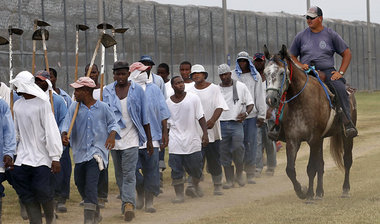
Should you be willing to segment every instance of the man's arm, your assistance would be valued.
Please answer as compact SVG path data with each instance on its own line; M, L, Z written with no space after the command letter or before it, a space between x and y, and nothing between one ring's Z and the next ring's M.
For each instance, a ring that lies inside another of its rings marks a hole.
M152 138L151 134L150 125L149 123L145 125L143 125L145 133L147 137L147 150L149 155L152 155L154 151L153 148Z
M212 129L214 126L216 122L219 118L220 117L222 112L223 112L223 109L222 108L219 108L215 109L215 110L212 116L207 122L207 129Z
M240 113L237 117L237 121L239 122L243 122L246 118L251 112L253 110L254 104L249 104L251 105L247 105L246 108L246 112L242 113Z
M297 56L292 55L290 56L294 63L304 70L308 70L309 69L309 65L307 64L303 64L298 60Z
M333 71L332 74L331 80L337 80L343 77L344 76L339 73L341 70L344 74L345 73L350 63L352 56L351 52L349 48L345 49L341 55L342 57L342 63L339 69L339 71Z
M209 141L208 137L207 126L206 121L204 117L203 117L198 120L203 132L202 139L202 147L204 147L208 145Z

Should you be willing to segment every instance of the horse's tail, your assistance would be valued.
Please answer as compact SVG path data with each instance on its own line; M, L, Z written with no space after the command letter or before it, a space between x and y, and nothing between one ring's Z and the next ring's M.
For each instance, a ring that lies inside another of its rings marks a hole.
M343 158L344 149L343 142L343 133L341 132L339 132L335 134L330 138L330 152L333 159L336 164L339 168L343 170L344 169Z

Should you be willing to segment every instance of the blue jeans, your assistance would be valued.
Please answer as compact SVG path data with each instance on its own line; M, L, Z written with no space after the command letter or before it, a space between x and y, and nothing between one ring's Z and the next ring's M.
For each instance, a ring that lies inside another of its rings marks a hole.
M98 190L98 184L100 172L98 164L95 159L91 159L91 160L84 162L75 164L74 173L74 180L78 190L85 203L98 204L98 196L97 198Z
M136 176L136 166L138 159L138 147L127 148L129 149L119 150L111 150L111 154L113 159L115 172L116 181L120 192L122 203L122 211L126 203L131 203L135 208L135 198Z
M236 121L221 121L221 127L222 139L220 142L220 160L222 166L231 166L233 160L235 164L243 165L244 153L245 149L244 148L244 137L243 124Z
M222 170L220 161L219 146L220 140L216 140L215 142L209 143L206 147L202 147L202 152L203 156L207 159L207 166L208 170L212 176L218 176L222 174Z
M257 122L257 118L255 117L244 120L243 124L244 130L244 143L245 147L244 164L244 169L248 176L249 175L254 175L254 167L256 159L257 143L257 128L256 124Z
M108 163L107 165L101 172L100 170L98 185L98 198L107 199L108 195Z
M265 123L260 127L258 127L257 136L257 144L256 165L256 170L260 170L260 172L263 168L263 151L265 147L267 158L267 168L271 167L272 168L276 167L276 151L275 142L268 138L268 125L269 124Z
M136 188L144 189L145 192L150 192L157 196L160 191L160 185L159 162L159 148L154 148L154 152L150 157L145 147L144 149L139 149L138 156L138 160L136 168Z
M70 189L70 184L72 169L71 156L70 158L69 146L65 146L63 151L62 156L60 160L61 167L61 171L60 172L53 175L55 191L55 197L59 200L64 200L69 199Z
M44 203L53 200L53 183L51 170L48 166L44 166L34 167L26 165L22 165L20 166L14 166L14 170L10 172L12 172L12 179L13 185L19 197L23 203L30 203L35 202Z
M171 173L171 177L173 182L173 185L184 183L184 179L183 179L185 170L189 175L189 176L200 179L202 175L203 161L202 151L198 151L191 154L169 154L169 165L172 169Z

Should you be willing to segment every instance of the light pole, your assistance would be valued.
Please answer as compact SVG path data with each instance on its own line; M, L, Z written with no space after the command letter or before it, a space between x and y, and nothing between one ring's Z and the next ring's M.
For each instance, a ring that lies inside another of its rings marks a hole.
M372 54L371 50L372 46L371 41L371 31L370 12L370 0L367 0L367 37L368 55L368 84L369 92L372 92L372 78L373 80L372 73Z
M223 10L223 19L224 35L224 60L228 65L228 42L227 25L227 4L226 0L222 0Z

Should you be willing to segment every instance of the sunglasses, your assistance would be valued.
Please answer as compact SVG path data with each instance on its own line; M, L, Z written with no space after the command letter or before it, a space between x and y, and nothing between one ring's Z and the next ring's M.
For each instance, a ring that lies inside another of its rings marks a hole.
M318 16L314 17L306 16L306 18L307 20L311 19L309 20L313 20L317 18L318 18Z

